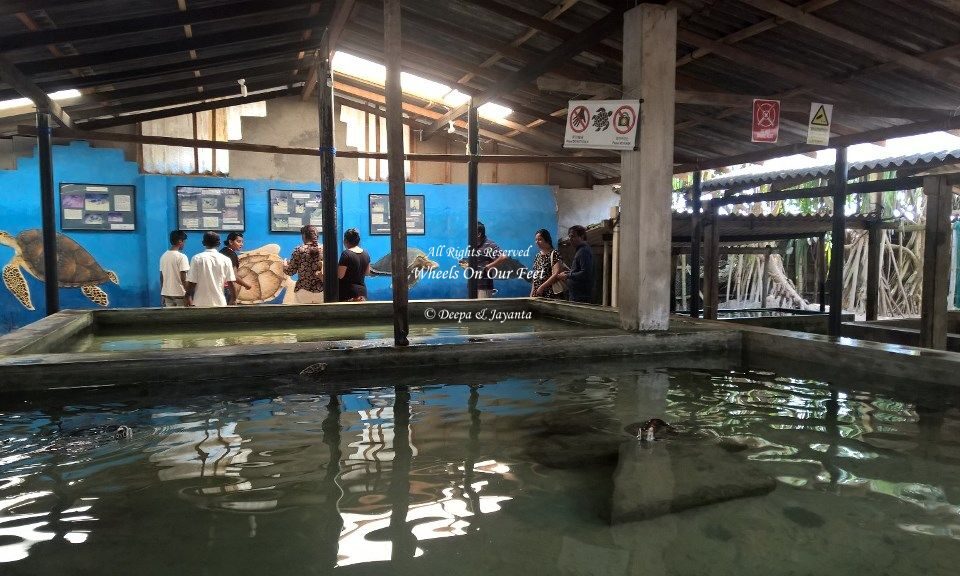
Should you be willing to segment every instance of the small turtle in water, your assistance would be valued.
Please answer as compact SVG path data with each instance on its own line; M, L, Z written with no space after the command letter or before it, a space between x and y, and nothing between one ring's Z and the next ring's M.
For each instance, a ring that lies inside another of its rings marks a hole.
M507 259L496 266L497 275L493 280L514 280L512 279L524 280L529 283L532 283L533 278L531 269L512 257L508 257ZM469 260L465 258L458 261L459 266L464 269L469 268Z
M638 440L645 442L663 439L668 434L676 433L674 428L661 419L657 418L653 418L641 424L636 434Z
M82 293L93 302L101 306L109 306L109 297L98 285L109 281L119 285L119 279L115 273L104 269L87 250L71 238L57 233L58 257L58 283L61 288L80 288ZM44 281L43 241L40 229L25 230L14 236L7 232L0 230L0 244L14 248L14 256L4 267L2 272L4 285L28 310L34 310L28 285L21 268L40 281Z
M438 263L429 259L426 253L421 250L414 248L407 249L407 256L408 286L412 288L420 279L422 273L438 267ZM369 276L388 276L392 274L392 269L391 254L387 254L374 263L370 265Z
M237 276L249 284L251 288L241 288L237 296L237 303L242 304L255 304L272 301L286 288L283 303L293 302L293 291L294 281L284 273L284 262L280 254L280 246L276 244L268 244L259 248L242 253L239 257L239 265Z

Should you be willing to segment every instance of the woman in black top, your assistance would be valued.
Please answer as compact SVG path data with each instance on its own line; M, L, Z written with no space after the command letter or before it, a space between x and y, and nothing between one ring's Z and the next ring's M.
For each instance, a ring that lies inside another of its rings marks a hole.
M365 301L367 294L364 277L369 274L370 262L369 254L359 246L360 242L360 235L356 229L351 228L344 233L344 244L346 248L341 254L338 262L339 296L339 301Z

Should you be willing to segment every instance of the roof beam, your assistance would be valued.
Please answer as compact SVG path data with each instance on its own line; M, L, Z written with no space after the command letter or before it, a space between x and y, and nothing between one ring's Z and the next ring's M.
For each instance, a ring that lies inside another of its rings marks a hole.
M311 0L247 0L230 4L135 18L113 20L80 26L32 31L8 35L0 38L0 52L15 50L51 44L66 43L110 36L155 30L212 21L224 20L257 14L300 5L305 5Z
M87 54L19 63L18 68L25 74L31 75L120 62L157 57L166 54L177 53L225 45L315 28L326 24L326 16L322 14L311 18L296 18L280 22L257 26L239 28L173 41L133 46Z
M40 112L45 112L51 114L61 126L69 128L73 126L70 116L40 88L27 77L11 62L5 56L0 56L0 77L4 82L12 87L24 97L30 99Z
M553 22L556 17L553 14L568 5L576 3L569 0L559 5L542 18L522 11L516 8L497 2L486 0L467 0L481 7L486 10L543 32L564 41L570 40L576 36L576 32ZM622 63L622 51L604 44L599 43L585 51L597 56L609 60L614 63Z
M102 116L151 111L181 104L191 104L219 98L229 98L238 95L238 87L236 85L223 88L208 90L203 93L192 93L184 95L158 95L158 98L151 100L130 102L108 107L100 107L71 112L76 120L98 118ZM284 74L284 82L265 81L247 85L250 92L288 88L294 85L299 88L303 79L291 79Z
M783 24L787 20L775 17L763 21L720 38L718 42L729 45L757 35ZM685 56L678 58L676 64L678 68L714 52L708 47L700 47ZM840 0L811 0L799 6L797 9L807 14L834 4Z
M474 98L474 105L478 107L495 99L502 94L511 92L517 88L534 80L561 63L565 62L585 49L601 41L622 24L623 11L617 8L584 30L571 40L562 44L542 58L528 64ZM469 104L464 104L452 110L440 118L421 135L423 140L428 139L451 120L455 120L467 111Z
M189 88L210 86L219 83L229 83L235 87L235 91L239 93L241 89L236 84L238 78L243 78L249 81L255 78L275 75L289 70L297 74L303 72L304 68L298 68L299 61L292 60L287 63L277 63L243 69L236 71L216 72L205 75L175 80L168 80L156 83L118 89L85 94L83 103L94 101L103 103L120 101L126 99Z
M822 35L836 42L842 43L882 60L895 62L906 69L923 74L931 78L943 81L955 87L960 87L960 73L945 67L939 66L903 52L893 47L863 36L777 0L741 0L742 2L790 21Z
M327 37L328 57L331 62L344 29L351 17L355 7L355 0L336 0L337 2L331 21L326 33ZM301 98L304 102L312 95L317 83L317 77L318 71L317 66L312 66L309 75L303 89Z
M127 125L216 109L256 102L264 101L280 97L290 96L300 92L298 87L253 94L249 94L246 98L239 96L180 106L136 114L129 114L112 118L78 120L74 126L79 129L94 130ZM203 95L195 95L194 100L198 97L207 97Z
M709 48L716 54L726 59L754 69L766 72L799 85L818 88L843 95L852 100L866 100L865 96L850 88L813 74L785 65L776 62L767 57L751 53L706 37L689 30L679 29L677 36L681 42L703 48Z

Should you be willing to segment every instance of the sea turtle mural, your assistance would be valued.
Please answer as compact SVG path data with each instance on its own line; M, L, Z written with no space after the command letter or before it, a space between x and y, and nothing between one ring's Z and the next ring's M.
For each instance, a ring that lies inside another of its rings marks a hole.
M429 259L426 253L419 249L413 248L407 249L407 258L408 286L412 287L421 279L421 274L438 267L438 263ZM392 269L391 254L387 254L374 263L370 265L370 276L388 276L392 274Z
M251 289L241 288L237 296L237 303L242 304L256 304L271 301L278 297L281 292L286 289L282 304L294 303L294 281L284 273L284 262L280 255L280 246L276 244L268 244L259 248L244 252L239 257L238 277L250 285Z
M101 306L109 306L109 296L98 286L108 281L119 285L119 279L115 273L104 269L93 257L90 253L74 240L62 234L57 234L58 248L58 283L61 288L80 288L82 293L93 302ZM44 269L42 233L40 229L25 230L14 236L7 232L0 230L0 243L14 249L14 256L4 267L2 273L4 285L28 310L34 310L27 282L21 270L26 270L32 277L44 282Z
M496 280L523 280L528 283L532 283L532 273L531 269L512 257L508 257L507 259L496 266L497 275ZM469 267L469 260L465 258L458 261L459 266L465 270Z

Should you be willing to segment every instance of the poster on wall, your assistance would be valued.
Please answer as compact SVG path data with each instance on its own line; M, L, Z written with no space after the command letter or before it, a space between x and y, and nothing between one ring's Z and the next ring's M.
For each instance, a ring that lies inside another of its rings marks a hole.
M302 227L308 225L314 225L322 234L322 216L321 201L322 195L320 191L269 189L269 208L270 232L299 232Z
M126 185L110 185L64 183L60 185L61 230L97 230L134 231L136 226L135 203L135 187Z
M390 235L389 195L383 194L369 194L370 235ZM407 195L406 200L406 222L408 235L425 235L425 195Z
M225 188L178 186L176 190L177 200L177 218L179 229L186 230L241 231L245 229L244 188Z

